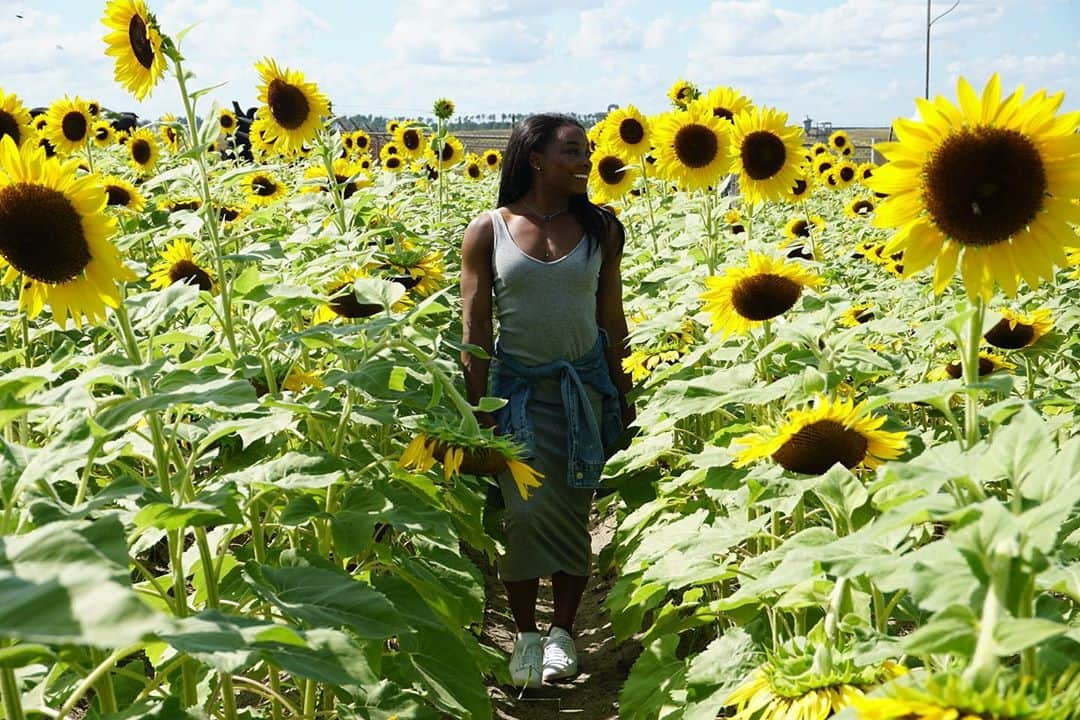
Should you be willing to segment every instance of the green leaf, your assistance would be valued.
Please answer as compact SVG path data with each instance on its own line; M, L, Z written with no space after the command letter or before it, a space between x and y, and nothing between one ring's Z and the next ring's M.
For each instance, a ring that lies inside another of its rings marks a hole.
M0 669L16 669L34 664L51 663L56 657L52 650L46 646L38 644L21 644L0 649Z
M114 514L92 521L62 521L52 523L23 535L0 537L0 634L27 641L54 644L70 643L105 648L115 648L133 643L166 624L167 620L144 604L131 588L127 563L127 547L122 526Z
M231 480L241 486L250 484L267 486L284 491L299 489L313 489L324 488L342 479L342 467L340 458L325 453L307 452L288 452L281 456L227 475L222 480Z
M406 288L401 284L377 278L362 277L355 280L353 284L353 291L358 301L362 304L381 305L388 310L407 292Z
M1000 656L1010 656L1030 647L1041 644L1055 637L1066 633L1071 628L1067 625L1041 618L1025 618L1001 617L994 627L993 634L996 654Z
M851 525L855 511L866 503L869 496L863 484L844 466L837 463L818 479L811 489L826 507L842 528L854 529Z
M937 653L949 653L961 657L968 657L974 652L977 632L977 618L969 607L962 605L953 605L934 616L931 620L903 639L902 646L907 653L922 656L926 656Z
M394 366L390 374L388 382L388 388L394 391L401 392L405 391L405 383L408 373L407 368L400 366Z
M620 718L627 720L653 720L672 702L672 692L683 688L686 681L687 665L677 657L675 652L679 642L679 635L672 634L658 638L645 648L634 664L619 696Z
M304 645L287 644L275 641L259 643L259 652L263 658L276 664L288 673L334 686L373 685L379 681L377 674L371 666L362 647L348 635L340 631L328 629L313 629L303 633Z
M325 515L323 507L318 504L313 496L306 494L294 496L282 510L278 520L282 525L291 526L297 526L307 522L310 518Z
M195 499L180 506L174 505L170 502L157 502L149 504L137 513L134 519L135 526L140 530L150 527L168 530L173 530L185 527L210 527L226 523L240 524L243 519L238 503L239 496L234 486L228 484L212 491L200 493Z
M244 576L250 587L262 598L276 607L284 614L315 627L346 627L361 638L381 640L408 630L408 626L389 600L375 589L340 572L311 567L285 567L279 568L248 562L244 567Z
M120 712L103 716L103 720L199 720L205 716L201 714L194 714L182 708L180 698L173 696L161 701L143 700Z
M733 628L714 640L701 652L691 659L686 676L686 684L698 700L688 704L683 715L684 720L714 720L730 694L742 681L749 666L755 658L754 647L751 637L741 628Z
M990 480L1007 479L1015 485L1026 486L1029 493L1032 489L1032 483L1028 482L1032 476L1038 476L1055 452L1050 440L1050 431L1037 413L1026 405L1012 419L1007 425L995 432L989 440L987 449L980 459L979 468ZM1031 499L1040 500L1044 497L1035 497Z
M187 404L196 407L208 407L215 410L231 410L236 412L257 407L257 399L254 388L249 381L222 377L217 368L204 368L197 373L184 370L177 370L162 378L152 395L115 404L102 411L96 419L104 428L119 429L136 416L149 411L171 408L181 404Z
M485 396L480 398L477 407L481 412L492 412L506 405L507 399L496 397Z
M236 673L248 667L259 659L257 643L268 642L303 646L305 642L301 635L293 628L249 617L230 615L214 610L206 610L195 615L178 620L176 630L158 634L160 638L177 650L189 655L221 672Z

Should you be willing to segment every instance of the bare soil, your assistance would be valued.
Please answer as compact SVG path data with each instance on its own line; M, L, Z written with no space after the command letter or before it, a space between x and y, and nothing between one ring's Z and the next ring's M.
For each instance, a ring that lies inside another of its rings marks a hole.
M615 570L602 576L597 573L597 559L602 549L611 542L616 526L614 507L610 505L602 514L594 505L591 523L593 570L579 608L574 630L579 662L579 674L573 678L546 684L540 689L522 691L516 688L494 684L488 686L498 720L537 720L555 718L580 718L584 720L617 720L619 694L633 664L641 651L640 643L633 639L621 644L615 641L603 603L615 580ZM481 558L478 563L484 574L487 600L481 642L502 651L508 660L513 648L516 631L506 600L505 591L493 567ZM543 633L549 626L553 612L550 578L541 578L537 609L537 623Z

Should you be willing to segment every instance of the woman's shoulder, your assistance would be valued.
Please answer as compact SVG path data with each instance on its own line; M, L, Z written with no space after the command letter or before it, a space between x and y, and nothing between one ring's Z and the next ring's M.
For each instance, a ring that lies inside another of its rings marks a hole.
M466 228L463 240L463 252L471 246L475 246L490 247L494 241L494 223L491 211L486 211L473 218Z

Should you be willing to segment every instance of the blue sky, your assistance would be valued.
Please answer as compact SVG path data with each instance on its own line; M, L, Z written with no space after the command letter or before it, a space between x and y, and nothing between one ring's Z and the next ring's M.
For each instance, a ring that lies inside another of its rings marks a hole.
M302 71L331 97L337 111L406 116L427 113L435 96L450 96L463 114L559 110L584 112L633 103L648 113L666 109L665 89L678 77L686 77L703 89L722 84L734 85L760 103L786 110L794 124L806 116L843 125L883 125L914 112L913 97L923 93L925 0L412 0L402 3L364 0L148 0L148 4L169 34L197 22L181 45L200 86L228 82L211 96L226 105L235 97L244 107L254 104L257 80L253 65L263 54ZM1080 107L1080 6L1077 0L961 0L958 8L934 26L931 92L954 96L956 78L962 74L980 86L995 69L1002 73L1004 85L1066 91L1065 110ZM112 81L112 60L103 54L102 0L0 0L0 89L18 94L28 106L46 104L65 92L98 99L113 109L131 109L148 118L180 110L175 81L163 82L148 100L138 104ZM952 2L933 0L935 16Z

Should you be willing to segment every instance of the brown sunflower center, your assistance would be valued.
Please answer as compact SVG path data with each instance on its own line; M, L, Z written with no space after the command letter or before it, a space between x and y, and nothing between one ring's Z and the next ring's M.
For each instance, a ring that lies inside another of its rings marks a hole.
M991 374L997 369L994 362L988 358L980 356L978 364L978 376L982 377ZM955 379L961 378L963 374L962 365L958 361L947 365L945 369L948 375Z
M51 142L46 137L41 137L38 141L39 147L43 148L47 157L53 157L55 154L55 148Z
M95 130L94 137L99 141L103 141L107 140L109 136L109 132L108 128L104 127L100 127Z
M855 202L852 206L852 211L858 215L864 215L868 214L874 210L874 206L872 202L864 199Z
M865 167L862 171L861 175L863 180L869 180L873 175L873 168L869 167Z
M14 268L28 277L43 283L62 284L75 278L85 269L92 259L79 213L63 193L40 184L16 183L0 188L0 255Z
M131 201L131 195L129 191L121 186L113 185L106 185L105 189L108 199L107 204L111 206L120 206L127 207Z
M82 140L86 137L88 126L86 117L82 112L76 111L72 111L65 114L61 122L62 133L66 139L72 142L77 142Z
M444 143L440 155L442 161L447 162L451 160L454 156L455 152L453 146L449 143Z
M299 88L276 78L270 81L267 94L268 102L271 112L277 124L289 130L293 130L303 125L310 115L310 106L304 92Z
M148 163L152 154L151 147L148 141L144 139L136 139L131 145L131 156L137 164L144 165Z
M9 136L14 140L16 146L21 145L22 134L18 123L13 115L0 109L0 137Z
M182 200L180 201L174 201L169 205L170 212L183 211L193 211L198 209L201 204L198 200Z
M870 309L858 309L853 314L853 319L858 323L863 324L874 319L875 315Z
M855 177L856 173L856 169L852 167L848 166L842 166L839 171L840 178L845 182L851 182Z
M791 227L792 234L797 237L809 237L810 235L809 223L806 220L800 219L795 221Z
M741 316L751 321L764 321L780 315L792 307L801 295L802 286L789 278L770 273L761 273L740 281L732 291L732 304Z
M351 282L339 286L330 293L333 297L328 306L339 316L352 319L372 316L384 308L380 304L360 303L353 292Z
M251 183L252 192L256 195L262 197L272 196L277 189L276 183L272 180L263 176L256 176Z
M773 176L781 170L786 160L786 149L782 140L773 133L766 131L758 131L748 134L742 143L741 152L742 165L748 176L755 180L764 180Z
M629 145L635 145L641 142L644 138L645 132L641 122L634 118L626 118L619 123L619 135L623 142Z
M728 121L733 121L734 114L729 109L722 107L713 107L713 113L714 117L722 118Z
M185 259L181 259L174 263L169 269L169 276L171 283L182 282L197 285L200 290L210 291L212 288L212 282L208 273L192 261Z
M496 165L498 161L498 157L493 154L489 154L485 156L486 163L490 166Z
M840 149L844 148L847 144L847 139L843 136L837 136L833 142L834 146Z
M420 133L414 129L407 129L402 134L402 143L410 152L415 151L420 148L421 140Z
M794 182L791 192L792 196L798 197L804 194L808 190L809 186L806 180L802 178L797 178Z
M368 138L363 136L359 136L355 138L355 142L356 146L360 149L365 149L368 145Z
M149 39L146 23L137 12L132 17L129 23L129 43L133 54L138 62L146 69L151 69L154 59L154 51Z
M1035 338L1035 329L1033 325L1018 323L1012 329L1008 320L1002 319L984 334L984 338L993 346L1005 349L1017 349L1026 347L1032 343Z
M933 221L949 236L966 246L991 246L1006 240L1029 225L1042 207L1047 185L1046 173L1039 151L1029 138L1015 130L989 127L959 130L945 140L931 158L925 169L924 201Z
M597 173L604 183L610 185L616 185L624 179L624 175L621 171L624 164L619 158L612 156L605 156L597 166Z
M719 151L719 144L717 136L710 128L697 124L689 124L680 128L676 134L673 142L675 153L681 164L693 169L706 167L716 159Z
M401 164L400 158L393 156L387 158L385 165L389 169L397 169ZM429 169L429 176L430 174L430 167Z
M814 475L822 474L838 462L850 469L862 462L868 449L868 440L856 430L846 428L839 422L832 420L818 420L800 429L779 448L772 456L773 460L789 471Z
M479 178L481 174L480 166L474 164L470 164L467 169L469 177L474 178Z
M234 126L235 122L234 118L230 115L222 115L219 120L221 128L228 129Z
M222 221L227 222L231 222L235 220L240 216L241 212L239 209L229 206L219 208L219 216Z

